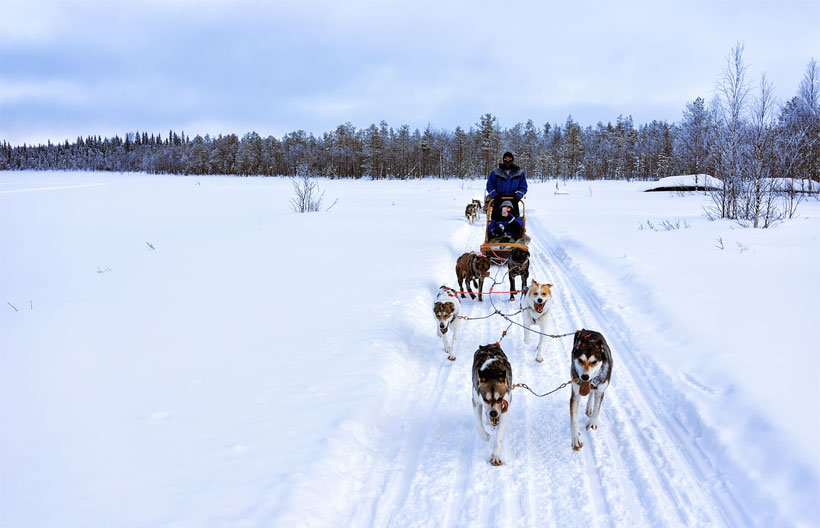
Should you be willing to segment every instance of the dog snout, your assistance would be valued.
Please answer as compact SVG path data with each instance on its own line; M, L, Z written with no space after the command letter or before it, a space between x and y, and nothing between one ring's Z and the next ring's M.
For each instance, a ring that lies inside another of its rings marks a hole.
M590 380L589 375L585 373L581 375L581 380L585 382Z

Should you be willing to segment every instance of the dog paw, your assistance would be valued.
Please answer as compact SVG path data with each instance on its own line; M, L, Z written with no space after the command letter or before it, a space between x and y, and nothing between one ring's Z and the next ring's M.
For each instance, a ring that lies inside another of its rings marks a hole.
M451 361L455 361L456 359L456 357L452 355L449 355L447 359Z
M580 439L580 434L579 434L573 438L572 445L573 450L577 451L581 449L583 446L583 444Z
M490 463L494 466L499 466L503 465L501 458L495 455L492 455L490 459Z
M586 429L589 430L597 430L598 426L597 424L597 420L593 419L590 419L586 425Z
M544 361L543 357L541 356L537 356L535 359L536 362L541 363Z

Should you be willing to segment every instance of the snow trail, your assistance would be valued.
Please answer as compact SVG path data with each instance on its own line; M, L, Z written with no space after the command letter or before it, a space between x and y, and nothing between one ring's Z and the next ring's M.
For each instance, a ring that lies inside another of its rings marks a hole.
M652 523L710 526L720 525L747 526L755 523L723 485L714 490L704 485L722 481L704 472L701 460L708 460L704 451L690 440L690 434L664 416L662 410L686 405L681 395L662 394L658 386L663 386L661 372L646 357L639 361L629 336L633 330L616 315L604 310L605 303L598 299L581 270L576 269L556 241L550 238L546 230L541 229L534 247L536 256L545 263L566 291L560 303L563 312L574 315L584 327L599 330L605 335L613 351L614 373L605 400L609 405L602 408L603 424L591 435L584 429L585 448L594 446L591 437L613 438L609 434L601 435L602 430L617 431L620 440L613 442L625 462L620 466L631 469L630 479L635 486L642 484L635 497L646 502L644 512ZM540 222L535 218L532 223L540 227Z
M568 400L570 388L540 399L522 390L514 390L502 451L503 467L494 467L488 463L495 435L486 443L477 436L470 402L472 353L478 346L499 341L513 367L513 382L525 382L538 393L553 389L568 378L572 336L548 341L543 365L534 361L538 338L535 334L529 346L523 345L523 328L499 316L465 322L455 362L450 364L437 349L426 373L428 393L417 390L407 418L406 437L398 441L400 448L385 447L400 461L387 478L372 477L354 520L356 525L393 526L421 526L432 520L444 527L541 526L584 524L595 526L739 526L755 524L725 486L710 487L715 478L702 451L679 420L664 413L669 406L686 417L692 414L681 397L662 391L652 379L659 374L648 359L637 357L630 339L632 328L606 309L593 291L587 279L531 213L528 223L531 245L531 279L552 283L555 300L547 332L561 335L584 327L601 331L610 343L614 357L613 381L606 394L598 431L586 431L584 416L579 420L584 446L577 454L570 447ZM520 294L511 303L505 294L484 295L484 302L462 299L463 313L469 317L482 317L497 309L508 315L518 311ZM462 242L464 252L476 250L483 241L483 223L459 228L453 242ZM494 267L484 289L508 290L505 267ZM459 251L448 256L455 262ZM520 324L520 314L511 318Z

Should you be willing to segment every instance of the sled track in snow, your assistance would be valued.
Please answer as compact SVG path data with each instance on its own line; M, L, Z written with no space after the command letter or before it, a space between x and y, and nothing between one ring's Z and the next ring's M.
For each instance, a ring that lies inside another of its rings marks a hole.
M613 380L606 394L597 431L586 431L584 414L579 420L584 446L579 453L571 450L568 411L569 388L540 399L521 389L513 392L508 425L501 453L504 465L496 468L488 463L495 435L486 443L477 436L471 404L471 371L473 351L480 345L499 341L511 361L514 382L525 382L537 392L550 390L568 379L572 336L548 340L542 365L534 361L539 335L532 334L529 346L523 343L523 329L514 324L502 340L501 335L510 323L498 316L476 321L465 321L454 362L448 362L438 343L420 358L425 384L407 396L413 403L403 406L404 437L385 443L373 457L379 460L361 489L352 520L354 526L390 526L495 527L591 525L596 526L750 526L756 523L725 483L721 470L701 443L708 442L696 414L681 396L664 387L660 370L631 345L632 328L604 306L589 283L556 241L532 217L527 224L531 235L531 279L552 283L555 299L547 332L560 335L584 327L602 331L614 352ZM494 294L492 303L463 299L463 315L480 317L493 312L493 304L506 314L518 311L520 301L509 302L507 294ZM476 250L484 239L481 221L465 232L463 252ZM502 281L494 289L507 290L506 268L493 267L490 274Z
M614 355L613 380L605 400L609 405L602 408L601 428L590 436L596 437L593 443L587 430L581 430L585 448L602 446L601 450L621 456L611 461L618 470L613 472L621 483L622 491L634 490L631 494L642 511L645 522L650 525L726 526L751 526L756 523L733 493L726 487L718 465L726 461L714 462L701 444L703 432L696 413L680 394L674 394L658 367L635 351L630 336L633 330L619 315L608 312L582 273L574 271L571 261L558 243L541 229L538 240L531 248L531 252L566 291L558 290L558 296L563 298L558 307L582 326L599 330L606 336ZM627 510L621 513L633 516L640 512L633 507L631 512ZM694 426L681 423L681 415ZM640 519L631 518L630 524Z

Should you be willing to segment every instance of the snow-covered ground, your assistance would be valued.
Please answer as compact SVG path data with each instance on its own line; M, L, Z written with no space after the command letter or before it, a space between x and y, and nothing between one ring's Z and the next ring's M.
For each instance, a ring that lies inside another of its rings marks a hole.
M613 375L596 432L582 430L583 450L570 449L568 389L540 399L518 388L513 395L500 468L488 464L491 446L477 437L470 400L472 351L498 339L511 361L514 379L544 393L568 379L571 338L550 339L542 365L534 361L537 339L525 348L521 329L498 317L465 323L455 362L448 362L436 334L430 305L440 284L456 287L454 261L483 241L482 226L467 224L462 213L470 199L482 197L483 181L320 181L329 211L310 214L290 212L291 183L286 179L7 172L0 179L0 525L9 527L390 526L498 527L551 526L817 526L820 515L820 409L814 388L820 345L820 203L811 198L800 205L797 218L771 229L755 230L706 218L704 194L644 193L651 183L569 182L556 195L555 182L531 183L526 205L533 279L554 284L555 305L548 330L559 335L583 327L603 332L614 353ZM492 303L464 300L467 316L518 310L506 295L494 295Z

